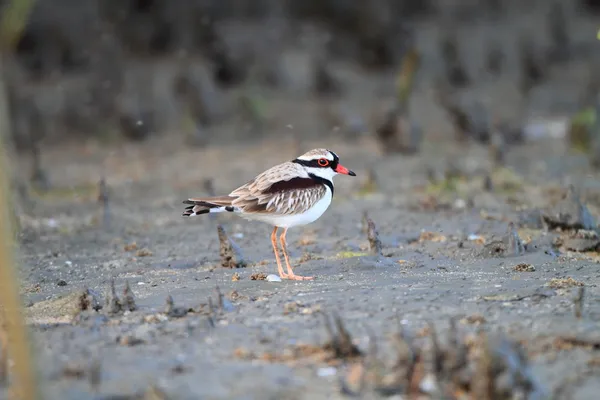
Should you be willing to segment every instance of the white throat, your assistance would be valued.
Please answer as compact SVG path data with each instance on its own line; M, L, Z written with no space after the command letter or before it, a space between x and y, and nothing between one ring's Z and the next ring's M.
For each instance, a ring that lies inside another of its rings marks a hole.
M333 184L333 177L338 174L332 169L330 168L323 168L305 167L305 171L306 170L308 174L311 174L321 178L326 179L332 182Z

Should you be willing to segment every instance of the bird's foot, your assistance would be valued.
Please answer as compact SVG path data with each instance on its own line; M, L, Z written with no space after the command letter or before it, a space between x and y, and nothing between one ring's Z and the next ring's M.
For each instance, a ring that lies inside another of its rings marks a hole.
M286 274L284 278L283 276L282 279L297 280L297 281L312 280L315 278L313 277L296 275L294 274Z
M288 274L283 272L279 272L279 276L282 280L284 279L288 279L289 277L289 275Z

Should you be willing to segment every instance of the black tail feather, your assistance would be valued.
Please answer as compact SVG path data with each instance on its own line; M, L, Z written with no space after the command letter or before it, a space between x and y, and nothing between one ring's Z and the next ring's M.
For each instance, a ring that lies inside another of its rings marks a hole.
M212 212L220 212L225 211L232 212L234 211L234 207L230 205L230 201L224 201L220 198L215 198L215 202L208 201L202 200L188 199L183 201L183 205L184 204L188 205L182 215L185 216L192 216L204 214Z

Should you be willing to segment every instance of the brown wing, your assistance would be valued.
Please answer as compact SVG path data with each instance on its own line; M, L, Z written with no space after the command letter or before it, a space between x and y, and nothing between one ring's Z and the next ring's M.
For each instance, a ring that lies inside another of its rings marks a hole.
M324 185L309 178L304 169L297 164L287 162L274 167L264 172L251 181L232 192L229 196L236 197L231 204L246 213L273 213L283 215L302 213L311 207L325 195L326 189Z

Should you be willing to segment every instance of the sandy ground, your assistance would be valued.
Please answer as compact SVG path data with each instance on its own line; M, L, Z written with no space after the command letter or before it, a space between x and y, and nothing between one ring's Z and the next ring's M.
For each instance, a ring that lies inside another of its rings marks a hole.
M480 328L501 334L524 345L534 373L548 393L557 393L556 398L592 399L598 390L598 326L599 320L597 254L555 250L551 240L560 235L531 224L530 210L546 210L556 203L568 182L576 185L594 216L600 205L597 178L581 155L569 153L559 141L543 141L512 148L507 157L508 169L492 168L486 149L474 144L463 147L426 145L420 157L382 157L370 139L348 144L335 137L324 141L302 143L308 149L321 144L335 150L358 177L336 176L336 196L328 212L313 225L289 230L290 251L297 273L317 276L313 282L270 282L250 279L252 274L276 272L269 239L270 227L228 215L190 219L180 217L182 198L204 194L202 180L213 177L216 192L227 192L271 164L293 157L294 145L284 140L271 140L254 146L224 145L198 150L153 142L112 151L113 162L107 175L110 189L110 224L104 227L102 207L96 202L96 185L77 181L71 162L57 157L63 150L48 153L56 186L76 188L32 198L26 209L33 218L23 220L21 259L24 295L35 342L45 398L76 399L99 398L135 398L151 388L174 399L275 399L342 398L339 379L346 376L345 363L330 367L323 361L277 358L300 344L320 345L329 340L322 315L339 314L358 347L368 349L370 332L380 344L381 357L388 355L385 338L397 329L398 319L411 331L418 332L433 321L443 341L451 317L461 319L460 328L468 332ZM111 315L107 309L78 313L77 293L86 287L96 293L102 305L112 278L120 296L126 281L130 284L138 310ZM249 267L236 269L221 268L216 224L220 222L242 251ZM527 250L517 255L485 255L484 245L506 234L509 220L516 223ZM444 191L427 180L427 169L443 172L448 161L457 165L462 174L455 189ZM382 256L371 255L361 221L365 210L376 225L383 245ZM73 158L82 152L79 173L98 164L92 155L106 150L70 149ZM573 300L579 285L586 285L582 319L575 318ZM589 338L580 344L557 346L564 335ZM490 170L495 191L484 192L482 182ZM364 188L370 167L376 170L376 186ZM176 310L165 317L166 296L172 296ZM201 160L206 169L189 168ZM514 270L518 264L531 264L522 271ZM289 158L274 149L289 149ZM208 297L217 311L209 313ZM216 286L224 298L220 308ZM179 308L193 311L177 316ZM552 278L571 278L575 281L556 281ZM146 172L136 176L136 167Z

